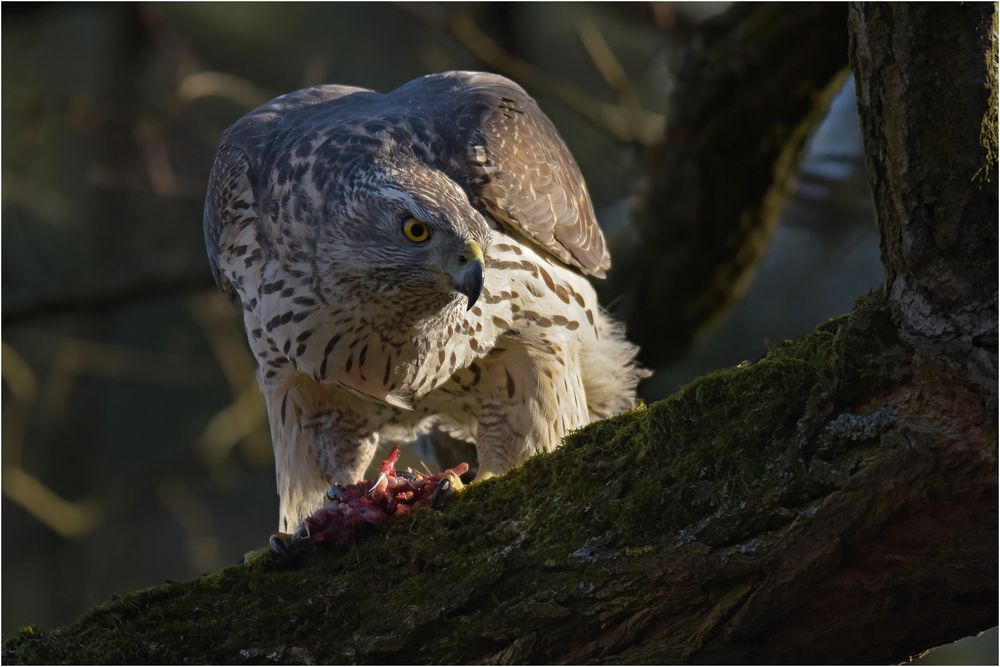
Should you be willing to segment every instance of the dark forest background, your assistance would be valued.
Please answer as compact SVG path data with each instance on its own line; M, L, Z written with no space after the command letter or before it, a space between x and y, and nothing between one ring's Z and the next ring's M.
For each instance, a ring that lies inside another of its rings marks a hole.
M3 634L27 624L49 627L68 622L110 595L219 569L265 543L278 511L266 417L237 314L213 288L200 226L204 189L216 141L227 124L272 96L311 84L335 82L388 90L425 73L450 69L484 69L518 79L551 117L580 163L602 225L620 262L635 242L636 203L646 194L649 156L672 138L663 133L675 83L670 72L698 37L699 26L728 9L726 4L266 4L10 5L3 6L2 132ZM853 81L845 73L823 119L814 129L777 221L766 230L766 250L754 258L726 301L700 323L690 342L654 356L666 360L642 389L646 400L660 399L701 374L761 356L769 345L810 331L818 321L849 311L857 297L880 284L883 276L871 198L865 174ZM997 659L995 637L962 661ZM435 451L414 447L409 456L435 467ZM630 295L604 290L610 311ZM647 304L669 315L672 303Z

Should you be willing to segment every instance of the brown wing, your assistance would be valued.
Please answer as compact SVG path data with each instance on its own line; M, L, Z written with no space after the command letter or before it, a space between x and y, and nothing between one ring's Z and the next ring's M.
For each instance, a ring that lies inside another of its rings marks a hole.
M282 96L248 114L225 132L213 181L218 193L232 195L238 182L252 191L241 195L255 208L266 208L258 186L267 172L259 167L288 157L280 138L309 130L315 123L324 122L335 128L338 121L378 115L391 126L407 126L411 142L427 145L427 158L465 187L473 203L515 233L583 273L603 278L611 260L580 170L558 132L533 99L514 82L494 74L471 72L449 72L426 76L408 83L386 96L347 86L321 86ZM206 210L205 227L214 266L227 224L217 216L222 201L213 201ZM329 117L292 114L292 118L285 112L312 107ZM341 98L336 116L322 103ZM242 154L243 160L237 155L224 155L226 148ZM266 245L266 232L259 240Z
M475 203L485 209L498 221L585 274L603 277L610 266L610 257L579 167L556 129L531 97L514 82L494 74L463 72L444 75L465 81L457 119L460 143L456 148L466 153L454 162L464 163L464 173L452 175L463 179Z

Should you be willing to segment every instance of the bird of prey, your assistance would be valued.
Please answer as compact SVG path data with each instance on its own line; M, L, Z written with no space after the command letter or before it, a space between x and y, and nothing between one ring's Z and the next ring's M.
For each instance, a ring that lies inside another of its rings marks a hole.
M382 441L408 441L433 426L476 445L481 477L503 472L535 453L553 449L569 431L634 405L636 384L644 374L635 361L637 350L601 308L586 276L603 277L611 262L580 170L552 123L523 89L503 76L474 72L447 72L420 77L387 94L341 85L322 85L283 95L245 115L223 133L211 172L204 214L204 232L213 273L221 289L240 307L270 419L280 503L279 529L288 532L321 506L329 486L357 482Z

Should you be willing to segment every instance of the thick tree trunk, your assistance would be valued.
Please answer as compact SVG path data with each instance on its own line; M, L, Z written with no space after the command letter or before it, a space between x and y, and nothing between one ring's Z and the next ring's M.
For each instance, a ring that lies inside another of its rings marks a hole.
M934 5L865 4L854 7L850 13L853 65L858 77L858 96L870 180L875 197L882 240L882 258L887 270L886 288L904 338L922 350L949 360L997 399L997 179L996 16L990 4Z
M589 426L553 454L538 456L508 475L472 486L443 511L421 513L393 522L343 550L304 548L290 566L264 556L217 574L119 597L61 631L23 631L3 645L6 662L437 662L628 662L632 663L727 662L890 662L994 625L997 617L996 262L996 151L982 148L982 128L997 132L988 105L995 55L987 59L994 4L970 6L864 5L852 9L851 24L862 116L889 277L885 292L862 298L853 312L748 364L703 378L666 400Z

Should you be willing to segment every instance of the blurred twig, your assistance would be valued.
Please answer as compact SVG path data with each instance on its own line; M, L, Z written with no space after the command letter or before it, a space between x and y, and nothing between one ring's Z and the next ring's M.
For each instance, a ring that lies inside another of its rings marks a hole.
M207 97L216 97L229 100L242 107L248 109L261 105L273 96L246 79L228 73L213 71L199 71L183 77L178 83L177 94L182 101L188 103Z
M188 39L184 38L164 15L162 8L155 3L136 3L133 7L138 19L137 25L141 25L146 33L146 37L155 44L158 51L169 54L169 59L176 63L177 72L196 71L200 69L199 63L200 59Z
M74 226L77 221L71 217L72 203L63 195L51 186L6 170L3 175L3 184L2 197L4 202L21 207L38 220L59 229L66 229Z
M172 167L169 152L169 148L160 123L155 117L150 116L139 121L134 130L134 137L141 147L146 169L150 184L154 192L159 195L173 196L182 193L177 176ZM189 187L184 191L190 191Z
M650 113L644 109L624 68L616 57L597 25L591 19L580 23L577 28L577 34L593 64L615 94L622 110L635 136L647 138L641 143L650 144L662 139L665 125L665 117L661 114Z
M10 464L20 464L23 438L28 416L36 399L38 388L38 382L35 374L25 359L10 345L3 343L0 361L0 373L11 394L13 405L4 405L3 431L4 437L4 462Z
M187 356L162 352L144 351L123 346L37 332L30 337L30 345L38 347L38 356L44 355L49 365L49 371L42 386L37 405L41 427L48 435L61 424L66 408L70 404L79 379L83 375L135 382L148 385L189 388L205 382L209 376L208 369L193 364Z
M3 484L3 492L7 497L61 536L68 538L79 538L90 532L101 518L101 512L94 501L82 501L74 502L65 500L46 486L39 480L18 466L8 465L3 468L2 480Z
M32 333L27 346L38 346L54 370L66 373L84 373L99 377L135 381L156 386L174 386L189 387L205 381L211 376L204 367L197 364L187 355L156 350L143 350L120 345L38 331Z
M233 394L237 394L254 378L256 366L249 354L238 312L217 291L193 298L188 302L191 313L201 326L205 333Z
M466 13L461 10L445 17L440 11L429 10L423 6L400 2L397 7L433 27L446 29L459 43L490 69L513 79L525 87L546 91L594 125L622 142L652 145L660 140L662 134L656 130L666 124L662 115L642 109L629 111L619 105L603 102L594 98L575 84L553 77L527 62L507 52ZM632 115L639 120L638 124L632 121Z
M37 393L37 378L27 362L8 343L0 343L0 349L2 353L0 364L0 372L10 391L15 403L29 407L34 400Z
M22 300L4 308L2 316L5 326L18 325L37 318L59 315L70 312L84 312L96 314L110 309L159 298L174 296L207 290L215 285L211 275L207 270L197 272L139 276L130 282L89 293L69 294ZM7 304L12 300L5 297Z
M487 65L500 73L510 76L524 86L549 91L569 107L600 128L608 132L618 140L627 143L638 143L644 145L655 145L662 137L662 132L650 131L646 128L661 128L666 124L662 115L639 109L642 120L638 127L633 126L628 113L623 107L596 100L576 85L550 76L530 64L508 53L475 23L469 15L459 11L450 20L448 26L450 32L462 45Z
M270 443L266 436L266 407L255 380L256 366L247 351L241 328L234 327L234 310L218 294L192 300L192 312L203 328L230 388L233 401L212 417L199 438L199 444L203 458L213 468L221 464L237 444L243 441L256 461L270 456Z
M255 382L247 384L231 403L212 417L199 438L199 444L204 460L211 466L217 466L226 458L231 450L241 441L249 438L256 433L262 433L266 425L266 411L262 395Z

